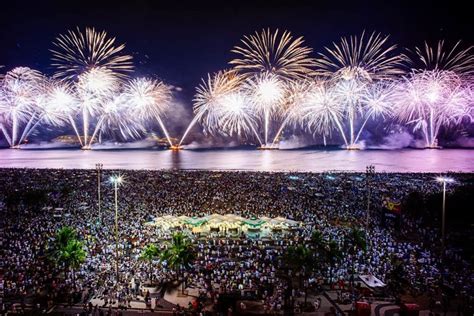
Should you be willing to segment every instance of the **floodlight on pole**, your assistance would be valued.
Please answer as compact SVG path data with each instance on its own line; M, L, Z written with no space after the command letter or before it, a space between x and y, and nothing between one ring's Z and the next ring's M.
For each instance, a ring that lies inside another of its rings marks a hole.
M102 218L101 211L101 172L103 168L103 164L101 163L96 163L95 168L96 166L97 173L97 177L98 195L98 214L99 220L100 222Z
M366 235L368 235L369 226L370 218L370 209L371 189L371 182L372 178L375 173L375 167L376 166L370 165L366 167L366 180L367 198L367 202L366 221Z
M446 184L450 184L455 182L456 181L452 178L443 176L438 176L440 177L436 177L436 181L442 183L442 187L443 191L442 196L442 248L443 254L444 256L445 244L446 240L445 231L445 216L446 210L445 212L446 200Z
M116 272L117 286L120 280L119 277L119 266L118 261L119 263L118 246L118 186L123 183L123 177L120 175L110 176L110 182L114 184L115 209L115 256Z

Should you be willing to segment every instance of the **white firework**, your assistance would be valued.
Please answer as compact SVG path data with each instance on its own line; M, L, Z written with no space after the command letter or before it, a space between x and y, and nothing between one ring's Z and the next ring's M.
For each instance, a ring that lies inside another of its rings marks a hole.
M28 122L35 118L39 110L35 98L43 93L41 90L42 84L45 79L40 72L26 67L17 67L8 72L1 82L0 93L0 127L10 147L17 147L21 144L20 127L28 127L24 123Z
M414 131L421 131L424 138L426 147L436 147L438 133L442 127L449 127L460 123L465 118L472 122L472 117L468 90L460 76L451 71L447 71L431 70L432 71L415 72L403 79L397 87L397 95L395 112L399 120L412 126Z
M249 97L251 101L253 112L258 116L260 121L263 126L264 134L264 145L269 145L269 133L271 121L274 120L280 119L285 110L286 85L285 81L281 80L278 76L268 72L248 78L245 82L243 90Z
M204 126L204 131L213 134L220 134L228 136L242 136L254 134L260 143L260 139L255 129L255 125L253 109L249 97L241 91L242 78L233 71L225 71L216 73L212 76L209 74L207 80L203 80L202 84L197 88L197 92L194 99L194 106L195 118L191 123L183 136L182 141L196 121L199 121Z
M171 87L160 81L146 78L138 78L130 81L126 86L123 93L127 103L130 108L129 113L141 121L156 120L159 124L165 135L170 146L174 146L172 142L163 120L166 114L170 109L172 98Z

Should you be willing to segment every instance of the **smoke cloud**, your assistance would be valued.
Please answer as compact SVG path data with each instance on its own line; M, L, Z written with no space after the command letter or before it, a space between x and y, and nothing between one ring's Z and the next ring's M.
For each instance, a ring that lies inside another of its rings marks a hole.
M283 150L302 148L310 146L314 143L314 141L312 142L304 137L302 137L295 135L291 135L290 137L279 142L279 149L283 149Z
M373 145L367 148L376 149L393 150L405 148L411 146L420 147L420 148L424 146L424 142L417 145L418 142L414 140L413 136L409 132L405 130L400 130L402 131L393 132L383 138L381 144L377 145Z
M459 137L456 142L458 146L465 148L474 148L474 137Z
M156 141L149 139L143 139L145 140L140 140L132 142L128 142L124 143L120 142L109 142L97 143L92 145L92 149L106 150L123 149L140 149L153 148L157 146L157 145Z
M189 144L183 146L184 149L199 149L220 148L228 148L237 147L241 144L235 141L226 142L222 141L221 142L209 139L205 139L207 140L198 141L194 141Z

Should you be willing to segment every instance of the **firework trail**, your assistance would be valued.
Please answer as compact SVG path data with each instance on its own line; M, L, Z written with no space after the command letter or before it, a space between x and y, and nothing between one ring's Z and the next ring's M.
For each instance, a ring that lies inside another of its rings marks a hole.
M304 42L303 37L294 38L289 31L285 31L280 33L278 29L273 32L264 29L260 33L256 32L252 35L246 36L241 40L243 46L235 46L232 51L241 57L233 59L230 63L238 71L244 74L251 75L261 73L269 73L291 79L305 78L312 73L312 68L315 64L314 59L308 56L313 52L311 48L303 46Z
M203 125L205 133L214 134L220 134L228 136L237 135L237 136L248 135L253 133L261 145L261 141L255 129L255 123L250 100L246 94L241 91L242 82L243 78L234 71L222 71L212 75L208 75L207 81L203 79L201 84L197 87L194 99L194 110L195 116L185 132L180 142L180 145L195 123L199 122Z
M437 136L441 127L449 127L461 123L464 118L468 118L472 123L472 115L469 103L469 93L468 88L464 86L462 79L458 75L451 71L447 71L431 70L432 71L417 72L412 74L404 79L397 87L397 99L395 111L397 116L400 121L413 126L414 131L420 131L424 138L426 148L432 148L437 147Z
M126 78L128 73L133 70L132 57L124 53L125 44L115 44L116 38L108 36L106 31L97 31L93 28L86 27L84 33L80 29L70 30L58 36L53 43L54 48L50 50L52 54L52 66L57 70L53 77L66 80L74 86L74 93L79 102L78 110L75 114L82 119L82 137L72 114L70 118L70 122L83 149L90 149L100 128L102 123L95 125L92 132L93 137L89 137L91 124L102 122L101 116L104 112L105 105L120 86L122 79Z
M344 105L344 120L349 127L349 137L344 137L346 147L351 148L356 145L355 140L355 125L359 114L364 114L364 104L362 101L363 96L367 91L368 84L357 80L349 79L351 80L342 80L336 83L334 87L333 87L336 97L340 103Z
M445 41L439 40L436 47L430 46L426 41L423 48L417 47L415 49L414 56L410 60L415 69L419 71L432 70L450 71L463 76L474 75L474 56L472 53L474 47L470 46L466 48L461 48L461 41L456 42L451 48L446 48Z
M70 123L74 130L79 141L82 141L78 130L73 118L73 115L78 112L79 106L79 102L74 92L73 88L68 84L63 82L53 81L49 93L49 102L47 106L50 109L57 109L62 120L63 113L65 117L64 119Z
M124 96L130 107L130 114L141 121L145 121L153 119L158 122L165 135L170 146L173 146L170 136L163 122L163 119L170 107L172 96L171 87L160 81L144 78L138 78L130 81L126 86L124 90Z
M330 93L336 98L338 105L333 105L336 110L332 113L327 106L327 115L323 115L320 122L315 118L309 126L317 127L314 131L322 131L326 133L332 123L336 127L344 141L346 149L357 148L357 143L368 121L377 116L390 115L393 105L390 99L393 89L392 80L404 73L403 66L406 61L406 55L396 54L396 45L389 45L387 36L374 32L367 36L364 31L360 36L342 37L339 43L333 43L332 47L325 47L326 53L320 53L316 61L316 73L328 81Z
M235 46L232 51L240 56L232 60L229 64L234 65L234 69L243 75L247 80L247 94L251 95L254 106L254 112L262 117L264 133L264 146L268 146L269 132L271 119L278 117L277 113L281 113L282 109L282 102L280 102L285 93L284 88L285 84L294 80L307 78L313 74L313 68L315 64L315 60L310 56L312 49L303 45L304 41L303 37L294 38L289 31L285 31L280 33L278 29L273 32L269 29L265 29L260 32L256 32L252 35L246 36L241 40L241 46ZM273 104L268 103L272 100L276 102Z
M347 80L354 79L360 81L368 81L385 79L389 79L404 73L401 67L405 61L405 56L396 53L397 46L388 44L389 36L384 36L380 33L374 32L367 37L365 31L359 36L342 37L339 43L333 43L331 47L325 47L325 53L319 53L320 57L316 59L316 74L323 77L331 79L340 79Z
M32 115L23 131L19 141L19 144L23 143L34 130L42 123L55 127L61 126L69 119L70 115L75 109L76 101L69 88L67 85L50 79L51 80L43 80L41 83L40 93L34 96L34 101L38 110Z
M56 68L55 78L74 80L79 76L84 73L98 67L108 69L113 75L121 78L125 78L127 74L133 70L132 56L123 53L125 46L124 44L116 45L114 37L109 37L106 31L97 31L93 28L86 27L85 32L82 32L78 27L75 31L69 30L64 34L58 36L53 43L54 48L50 50L52 54L52 66Z
M279 116L281 116L282 120L280 127L277 131L274 137L270 147L272 148L276 148L278 142L281 134L286 127L290 125L294 127L298 126L301 120L302 110L302 106L304 102L308 95L308 92L311 88L315 81L311 80L301 79L303 80L296 80L288 81L285 85L285 93L284 97L281 102L281 105L278 109Z
M437 147L437 137L439 130L443 127L447 128L461 123L464 118L468 118L472 123L472 76L474 72L474 58L472 54L473 46L462 48L461 41L456 42L452 47L448 47L443 40L439 40L436 46L430 46L426 41L422 48L416 47L410 60L411 64L414 68L413 72L401 80L397 92L396 113L399 120L407 124L412 125L414 132L420 131L424 138L426 148Z
M292 93L292 105L290 111L287 115L288 122L294 125L298 125L314 134L330 135L335 126L340 132L346 143L345 134L341 123L343 118L344 106L338 99L328 83L324 81L307 81L295 83L291 89Z
M292 104L288 107L288 111L285 115L285 123L299 126L315 135L320 134L324 139L331 136L333 129L337 131L343 140L346 148L355 148L366 125L369 120L378 117L391 117L393 109L393 85L386 82L370 83L363 84L354 80L340 81L335 84L329 81L319 80L312 81L295 82L290 89L292 97L288 99ZM284 124L277 134L281 132ZM358 121L362 122L356 125Z
M110 71L104 68L93 68L79 75L77 83L74 85L75 89L75 94L79 102L78 111L77 115L82 118L82 127L83 139L79 136L79 141L84 149L90 149L95 139L89 136L90 129L92 124L97 123L98 118L103 112L105 104L110 96L118 92L120 87L120 83L114 74Z
M142 135L145 130L142 124L142 121L132 113L133 109L126 96L122 93L117 93L108 98L104 103L103 110L99 118L93 133L91 139L95 139L98 133L99 144L101 142L102 134L113 134L116 130L123 140L135 139Z
M271 73L262 73L246 80L244 86L244 91L250 98L253 111L260 119L263 126L264 133L263 144L265 146L269 145L268 139L271 120L281 118L282 113L284 112L285 98L286 94L287 94L285 82L275 75Z
M26 67L17 67L7 73L1 82L0 93L0 128L11 148L18 148L20 144L20 140L19 136L20 128L24 123L29 121L36 116L39 109L35 98L43 93L39 88L43 85L39 83L45 79L40 72Z

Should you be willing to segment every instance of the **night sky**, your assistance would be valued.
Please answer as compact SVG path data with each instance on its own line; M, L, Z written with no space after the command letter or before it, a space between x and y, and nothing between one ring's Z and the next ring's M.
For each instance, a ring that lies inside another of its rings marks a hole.
M317 52L341 36L359 34L363 30L375 30L390 34L393 42L403 46L421 45L425 39L432 40L442 39L453 40L463 39L465 43L472 44L472 32L473 28L470 8L459 2L445 1L442 5L426 1L360 1L290 1L277 3L273 1L253 1L249 3L241 1L223 1L218 4L200 1L191 5L185 4L181 1L154 1L105 2L101 1L3 1L0 8L0 65L5 65L4 71L20 65L32 67L47 73L53 73L49 66L51 42L56 36L70 28L90 26L107 30L110 35L116 36L119 43L126 42L126 52L133 54L137 75L153 75L169 83L183 88L182 97L190 102L195 87L206 74L228 67L228 61L233 57L229 50L237 44L242 36L267 27L291 30L296 35L304 35L307 44Z

